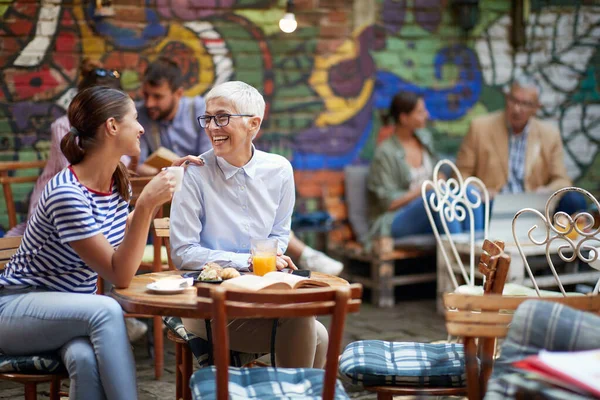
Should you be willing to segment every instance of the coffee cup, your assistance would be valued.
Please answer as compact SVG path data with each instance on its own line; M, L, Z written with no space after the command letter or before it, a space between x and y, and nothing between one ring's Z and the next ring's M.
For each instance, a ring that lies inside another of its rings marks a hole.
M176 183L175 188L175 192L180 191L182 187L182 184L184 172L184 167L182 166L171 166L173 167L168 167L167 170L170 174L172 174L175 179Z

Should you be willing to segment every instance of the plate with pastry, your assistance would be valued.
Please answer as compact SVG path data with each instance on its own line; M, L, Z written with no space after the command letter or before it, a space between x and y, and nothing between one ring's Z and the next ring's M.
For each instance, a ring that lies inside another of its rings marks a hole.
M220 284L225 280L234 278L240 276L240 272L236 269L231 267L223 267L217 263L213 262L209 262L202 266L201 271L197 271L185 273L182 276L186 278L193 278L196 283L203 283Z

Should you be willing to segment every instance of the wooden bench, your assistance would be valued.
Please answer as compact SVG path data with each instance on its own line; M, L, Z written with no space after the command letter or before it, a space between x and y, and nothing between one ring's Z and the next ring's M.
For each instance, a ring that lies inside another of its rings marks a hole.
M334 227L329 233L327 243L327 250L330 255L344 260L345 268L341 275L350 282L360 283L365 287L371 289L371 298L372 304L382 307L393 307L395 303L394 287L426 282L433 282L437 279L435 269L419 273L395 275L395 261L406 260L435 254L435 240L433 236L423 248L413 244L408 240L402 246L397 246L397 241L390 237L382 237L374 241L371 249L367 250L358 240L350 224L348 206L346 199L345 173L341 171L317 171L311 172L303 171L295 173L296 188L299 196L305 198L317 198L321 200L322 206L332 217L334 221ZM352 259L368 263L370 270L368 276L358 275L347 266Z

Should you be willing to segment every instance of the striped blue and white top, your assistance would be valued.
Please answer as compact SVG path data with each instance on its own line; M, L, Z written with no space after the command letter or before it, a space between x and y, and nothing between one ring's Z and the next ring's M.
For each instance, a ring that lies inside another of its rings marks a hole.
M128 202L120 196L114 184L111 193L103 193L91 190L80 183L74 171L70 167L63 170L51 179L45 188L36 211L29 221L21 244L17 252L6 265L0 277L0 286L10 287L28 285L44 287L54 291L84 293L96 293L97 273L87 266L68 243L91 237L100 233L105 236L113 248L117 248L124 238L126 222L128 215Z

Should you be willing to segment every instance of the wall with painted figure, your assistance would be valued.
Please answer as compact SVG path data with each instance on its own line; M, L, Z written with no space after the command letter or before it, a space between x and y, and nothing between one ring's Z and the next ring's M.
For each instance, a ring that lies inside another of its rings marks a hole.
M11 0L0 3L0 160L28 160L46 157L49 146L49 127L52 121L63 114L75 93L78 67L84 57L95 57L121 72L121 84L133 97L139 98L141 74L148 63L163 54L178 60L186 76L186 95L203 94L215 84L233 79L246 81L260 89L267 102L267 118L256 145L288 157L295 167L300 196L311 181L326 182L339 181L342 168L349 163L368 163L378 142L382 139L381 118L394 94L401 89L422 93L429 110L438 148L446 155L454 156L472 118L503 107L502 87L520 70L534 75L542 85L542 107L538 115L559 126L564 140L569 174L583 187L599 192L600 92L600 6L589 0L531 0L527 21L525 46L515 52L510 43L510 0L479 0L480 20L467 37L457 25L448 0L295 0L299 27L293 34L283 34L277 24L285 9L285 0L150 0L112 1L113 16L101 16L94 0L72 2ZM18 208L24 216L30 186L16 189ZM0 226L7 226L3 198L0 204Z

